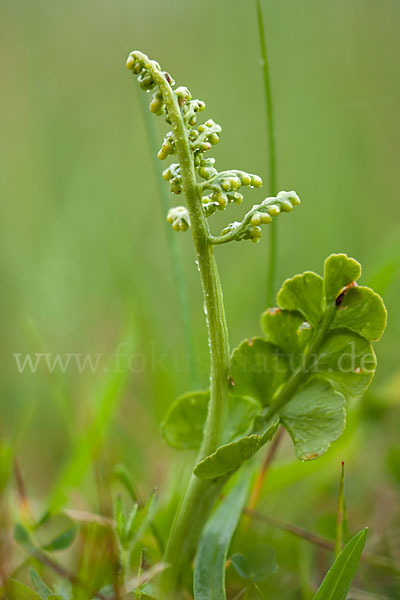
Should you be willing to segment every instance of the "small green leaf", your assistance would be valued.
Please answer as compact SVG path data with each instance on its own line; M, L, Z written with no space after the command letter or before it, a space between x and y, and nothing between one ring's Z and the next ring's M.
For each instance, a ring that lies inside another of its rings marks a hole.
M313 329L300 313L274 308L267 310L262 316L261 322L265 335L265 339L269 342L281 348L289 359L290 368L294 369L300 361L305 346L313 333Z
M18 600L41 600L41 597L33 590L29 588L23 584L15 580L11 579L7 581L5 588L7 594L7 598Z
M115 500L114 505L115 531L117 536L122 545L124 542L126 530L126 517L123 505L122 496L118 495ZM135 504L136 508L138 506Z
M31 568L29 572L30 573L31 581L39 595L42 600L47 600L53 593L50 588L46 585L39 575L35 570Z
M164 436L171 446L181 449L198 449L201 445L204 427L207 416L209 397L209 391L205 392L194 392L186 394L177 399L169 410L162 426ZM254 419L261 409L260 402L249 397L241 397L229 393L227 417L224 427L223 441L228 442L251 431Z
M58 551L63 550L69 547L73 542L75 538L77 533L77 529L75 526L71 526L63 532L57 536L50 542L43 547L44 550L49 551Z
M332 565L315 595L312 600L346 600L347 595L356 572L366 540L367 532L367 527L358 533L350 540Z
M276 558L274 549L268 544L253 548L246 557L242 554L234 554L231 558L232 564L240 576L245 579L249 579L254 582L261 581L276 572L278 568L275 559Z
M361 276L361 265L355 260L349 257L345 254L334 254L325 259L324 270L324 291L327 302L335 300L345 287L350 285L356 281Z
M14 538L16 542L22 545L26 545L33 546L30 535L27 529L20 523L16 523L14 527Z
M172 446L179 449L198 449L202 443L204 425L207 417L208 404L209 400L209 390L205 391L190 392L178 398L172 405L169 410L161 427L163 435L168 443Z
M299 392L293 398L286 406L281 414L281 420L283 425L287 430L292 438L296 453L300 460L310 460L318 457L327 451L331 443L340 437L344 429L346 421L345 402L343 395L335 391L329 382L319 378L312 380Z
M128 468L123 464L121 463L116 465L113 469L113 476L118 480L128 493L131 498L133 502L139 503L139 495L132 481L131 473L130 473Z
M233 471L245 461L252 457L263 445L272 438L279 424L279 417L275 417L267 423L262 422L262 431L257 432L225 445L220 446L214 453L208 456L198 463L193 471L196 476L202 479L212 479Z
M262 408L260 403L252 398L230 394L228 396L228 409L225 424L224 422L223 441L227 443L247 434L252 431L255 418L260 414Z
M128 544L129 544L134 534L138 527L139 523L138 521L142 522L147 516L147 511L142 510L140 515L139 507L136 503L130 511L127 518L126 525L126 529L125 533Z
M319 374L330 381L336 389L348 399L358 396L365 392L373 377L376 367L376 358L371 345L365 338L345 329L339 329L329 332L317 356L311 369L312 373Z
M288 376L289 370L288 362L279 348L260 338L255 338L243 341L233 352L231 359L230 374L232 383L235 387L235 393L241 396L250 397L257 400L264 406L268 405L276 391L286 380Z
M231 561L233 566L239 575L244 579L251 579L250 567L248 563L247 557L240 553L236 553L231 557Z
M126 518L121 499L119 499L115 506L116 522L116 533L120 543L123 548L132 551L136 543L146 526L153 520L158 497L155 489L145 506L141 507L137 504L133 506L127 518Z
M344 327L348 328L360 334L371 341L378 341L385 330L387 318L387 312L381 297L368 287L356 286L350 288L345 294L342 301L338 307L331 327L332 329Z
M14 527L14 537L17 543L21 544L26 552L32 555L36 550L35 545L28 530L20 523L16 523Z
M246 501L250 483L250 477L240 472L234 486L226 497L217 508L205 526L199 545L195 563L194 578L194 600L225 600L226 596L225 589L225 566L227 555L232 538L238 524L243 507Z
M323 279L318 275L311 271L307 271L300 275L297 275L292 278L285 281L280 290L277 297L278 306L283 309L300 312L313 327L317 327L322 315L323 307Z

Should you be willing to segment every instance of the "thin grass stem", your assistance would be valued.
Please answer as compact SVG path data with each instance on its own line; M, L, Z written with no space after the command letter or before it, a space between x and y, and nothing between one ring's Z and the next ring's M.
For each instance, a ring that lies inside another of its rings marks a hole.
M344 461L341 464L341 473L339 486L338 501L337 512L336 533L335 554L335 558L339 555L343 547L343 540L345 507L344 490Z
M335 552L335 541L309 531L297 525L288 522L284 520L244 508L242 513L248 516L255 520L265 523L295 536L325 550ZM361 560L373 567L387 570L396 574L400 574L400 563L389 558L368 552L363 552Z
M276 138L272 96L270 78L270 72L262 10L260 0L256 0L258 27L259 32L261 64L263 76L265 103L266 130L268 145L268 171L269 177L268 181L267 194L273 197L277 192ZM275 301L277 272L277 251L278 239L277 224L274 220L270 226L269 251L267 273L267 306L272 307Z

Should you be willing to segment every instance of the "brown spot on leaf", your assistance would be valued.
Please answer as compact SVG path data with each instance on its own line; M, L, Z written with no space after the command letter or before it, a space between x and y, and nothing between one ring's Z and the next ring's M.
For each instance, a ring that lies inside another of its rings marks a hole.
M269 314L273 315L277 314L281 312L281 309L277 307L273 307L275 308L268 308L267 311Z
M354 372L358 374L362 373L362 371L361 367L356 367L354 370Z
M255 339L251 338L247 340L248 346L250 346L250 347L254 345L254 340Z
M337 296L336 301L336 305L339 306L341 305L345 296L349 289L358 285L356 281L353 281L342 289L339 295Z
M234 387L236 384L234 380L230 375L228 378L228 381L231 387Z
M320 455L320 453L316 452L315 453L311 453L304 455L304 460L312 460L318 458Z

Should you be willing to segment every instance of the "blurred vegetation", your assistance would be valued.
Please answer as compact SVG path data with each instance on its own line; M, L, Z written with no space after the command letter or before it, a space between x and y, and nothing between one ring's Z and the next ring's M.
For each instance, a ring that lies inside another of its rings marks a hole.
M267 163L262 89L255 10L252 2L193 2L96 1L3 0L0 7L0 63L2 87L0 98L0 188L2 199L0 230L2 393L0 404L0 494L9 478L7 495L14 520L20 520L24 507L21 481L36 520L51 506L111 513L108 486L114 464L127 464L143 498L157 485L164 500L177 486L193 457L175 454L161 439L158 426L169 403L190 387L182 320L149 144L136 89L123 64L129 51L137 47L162 63L178 81L207 102L208 114L223 125L222 143L215 149L220 168L235 165L266 177ZM383 297L389 312L389 326L377 349L379 371L369 393L353 408L346 436L323 458L308 464L296 463L289 445L283 444L269 473L257 510L334 538L340 460L346 461L346 495L350 531L370 526L367 550L400 561L400 452L398 447L400 378L399 361L400 311L400 208L397 177L400 139L399 4L396 0L338 0L334 3L292 0L278 3L263 1L277 124L279 189L295 189L303 201L301 208L279 222L279 280L308 268L321 273L323 260L330 252L346 252L364 264L363 284L372 284ZM265 307L266 239L259 246L242 243L218 250L232 344L260 331L258 317ZM271 598L310 598L310 580L317 584L333 557L269 525L253 523L250 536L237 535L240 552L265 539L276 551L279 571L264 584ZM200 290L189 233L180 235L201 384L208 385L207 344ZM14 353L103 354L97 373L75 369L18 373ZM399 575L363 565L356 586L370 592L353 598L399 598ZM86 524L72 550L65 560L84 575L87 560L98 566L102 556L83 557L85 545L99 533ZM132 369L113 372L119 343L127 344L120 351L133 356ZM9 539L0 572L18 561L19 551ZM167 527L174 495L167 506L163 501L158 524L162 537ZM4 545L11 534L11 521L1 523ZM254 202L263 199L262 189L250 193Z

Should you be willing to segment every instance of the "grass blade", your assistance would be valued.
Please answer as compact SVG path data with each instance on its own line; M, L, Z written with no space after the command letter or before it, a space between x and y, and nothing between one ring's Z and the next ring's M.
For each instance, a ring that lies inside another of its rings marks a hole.
M269 65L262 12L260 0L257 0L257 15L261 55L261 64L263 73L263 77L265 101L265 110L267 131L268 149L268 168L269 182L266 190L268 195L272 196L277 193L276 144L276 139L272 95L271 90ZM267 278L267 306L270 307L274 306L276 290L277 234L277 224L274 220L270 225L270 239Z
M44 582L38 574L34 569L30 569L30 574L31 580L37 592L42 600L46 600L53 593L50 589Z
M64 550L70 546L74 541L77 534L77 528L74 526L72 526L67 529L58 535L42 548L44 550L50 552Z
M368 529L364 528L350 540L332 565L315 595L312 600L345 600L358 566L365 543Z
M246 501L249 487L249 477L241 469L238 479L228 495L221 503L207 523L201 538L195 564L194 581L194 594L195 600L225 600L225 564L230 544L240 518L243 507Z

